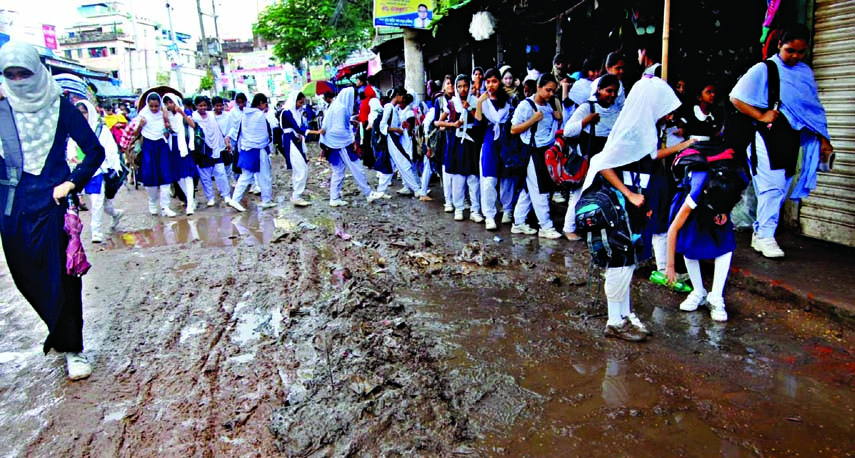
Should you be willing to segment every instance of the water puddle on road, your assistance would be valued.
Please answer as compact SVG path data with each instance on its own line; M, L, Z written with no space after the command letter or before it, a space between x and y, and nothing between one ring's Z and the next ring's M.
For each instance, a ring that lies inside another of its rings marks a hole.
M484 433L478 448L482 454L501 456L556 456L557 450L566 456L723 456L731 458L786 454L816 455L821 452L850 451L855 431L855 391L850 387L819 382L813 378L786 370L766 350L776 348L774 341L756 350L748 340L759 331L750 323L717 325L701 315L654 309L653 320L657 322L657 334L649 343L634 345L601 338L599 321L593 325L575 322L572 314L562 312L573 305L533 307L517 289L437 288L427 291L396 291L399 300L418 310L420 320L458 346L449 368L478 368L510 375L520 387L541 396L509 425Z

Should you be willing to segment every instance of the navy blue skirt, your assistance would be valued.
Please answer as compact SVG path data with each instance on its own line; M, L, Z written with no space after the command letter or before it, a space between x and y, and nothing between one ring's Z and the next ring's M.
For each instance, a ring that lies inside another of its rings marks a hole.
M172 169L171 151L165 140L152 140L144 137L141 152L142 160L141 158L140 181L147 187L169 184L177 181Z
M102 174L98 174L91 179L84 188L84 194L95 195L100 194L102 190L103 177Z
M178 147L178 136L172 136L172 148L170 156L172 160L172 175L176 180L188 177L192 178L196 178L198 174L195 161L193 160L192 155L188 153L186 157L181 157Z
M375 157L374 170L387 175L392 174L394 170L392 166L391 156L388 150L389 147L394 147L394 145L389 146L389 137L385 135L382 144L374 151Z
M446 164L446 173L467 176L480 174L480 145L476 146L476 142L463 139L453 136L450 140Z
M240 154L238 156L237 166L242 169L252 173L258 173L260 170L260 155L263 151L257 148L253 148L248 150L240 150ZM266 154L265 150L264 154Z

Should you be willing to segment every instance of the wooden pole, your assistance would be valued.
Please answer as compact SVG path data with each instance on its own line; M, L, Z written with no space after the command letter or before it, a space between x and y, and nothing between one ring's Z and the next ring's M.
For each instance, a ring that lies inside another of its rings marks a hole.
M662 67L661 78L666 81L668 80L669 56L670 26L670 16L671 4L670 0L664 0L664 5L662 39Z

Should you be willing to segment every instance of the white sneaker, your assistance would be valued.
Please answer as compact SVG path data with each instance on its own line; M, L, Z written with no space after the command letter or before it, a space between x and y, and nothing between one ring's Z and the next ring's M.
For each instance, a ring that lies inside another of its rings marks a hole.
M293 198L289 201L296 207L306 207L312 204L309 202L302 198Z
M234 209L239 212L245 212L246 210L240 203L234 200L230 199L228 203L228 205Z
M370 203L382 198L382 194L375 191L371 192L367 198L367 201Z
M706 304L707 300L707 292L702 289L694 289L689 295L679 306L680 310L688 312L696 311L699 306Z
M476 223L481 223L485 221L485 218L478 212L472 212L470 215L470 220Z
M72 353L70 352L65 354L66 358L68 378L73 381L80 380L87 378L91 375L92 371L91 365L87 357L81 353Z
M485 221L485 226L486 230L490 231L494 231L497 230L497 225L494 218L487 218Z
M719 322L726 322L728 318L724 303L723 298L718 298L708 297L708 302L710 310L710 316L712 320Z
M112 216L112 218L111 229L115 229L119 224L125 213L125 210L121 209L117 209Z
M555 193L553 196L552 201L556 203L564 203L567 201L566 200L561 193Z
M454 214L454 220L457 221L463 221L464 219L464 217L463 210L456 210Z
M447 213L452 213L454 212L454 208L452 204L445 204L444 207L444 212Z
M392 195L391 195L387 193L383 193L382 196L382 198L388 200L392 199Z
M91 242L96 244L101 243L104 241L104 235L99 233L93 233L91 238Z
M633 325L641 332L647 335L652 335L653 333L646 326L637 316L635 313L630 313L628 317L632 325Z
M195 212L195 202L188 202L188 204L186 207L186 215L189 216L193 215Z
M751 247L756 251L761 253L765 258L780 258L785 256L785 254L778 245L774 237L758 237L756 233L753 233Z
M350 203L349 202L341 199L337 199L333 200L329 200L329 206L332 207L341 207L346 206Z
M551 239L557 239L562 238L562 234L557 231L553 228L549 228L547 229L540 229L538 232L538 237L542 238Z
M258 208L265 209L271 208L275 208L277 205L275 202L271 201L267 202L263 202L259 204L258 203Z
M177 215L178 214L168 207L163 207L161 210L161 215L165 217L176 217Z
M155 201L155 203L149 202L149 213L154 216L156 216L159 214L159 210L158 205Z
M207 201L206 206L209 207L214 207L216 203L215 199L211 199Z
M261 191L260 187L256 186L253 186L251 190L251 193L258 196L259 195L261 195Z
M512 224L513 222L513 217L511 213L503 213L502 219L501 222L503 224Z
M522 224L520 225L513 225L511 229L511 233L516 234L536 235L539 232L526 224Z
M404 196L411 196L415 193L405 186L397 191L398 194Z

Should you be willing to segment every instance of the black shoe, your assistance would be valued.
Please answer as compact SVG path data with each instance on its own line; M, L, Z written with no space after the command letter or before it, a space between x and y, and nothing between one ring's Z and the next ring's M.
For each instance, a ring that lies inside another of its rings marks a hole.
M604 334L607 337L612 337L632 342L642 342L646 340L647 335L631 324L631 323L628 319L624 319L623 323L619 326L607 325Z

